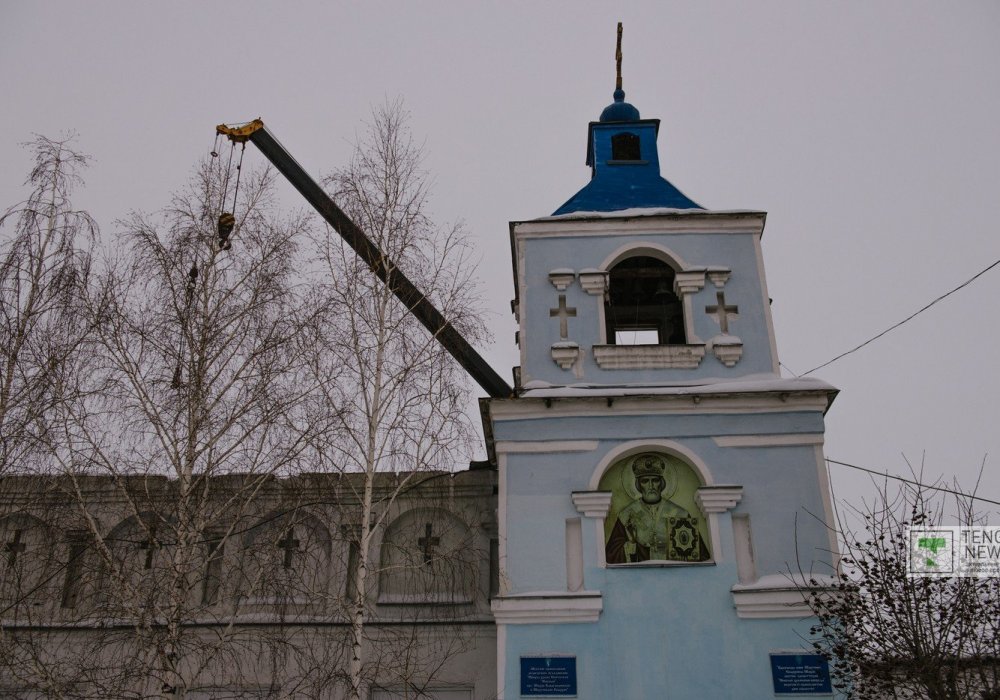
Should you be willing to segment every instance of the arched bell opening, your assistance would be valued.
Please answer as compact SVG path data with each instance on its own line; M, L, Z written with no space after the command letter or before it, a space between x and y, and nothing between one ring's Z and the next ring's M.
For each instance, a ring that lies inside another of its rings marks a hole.
M609 272L609 286L605 308L606 338L609 345L678 345L686 343L682 302L673 291L675 272L666 262L650 256L635 256L623 260L612 267Z

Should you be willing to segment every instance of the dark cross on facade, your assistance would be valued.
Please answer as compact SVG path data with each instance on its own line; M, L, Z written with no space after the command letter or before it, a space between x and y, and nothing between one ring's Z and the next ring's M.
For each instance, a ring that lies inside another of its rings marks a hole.
M560 293L559 298L559 307L550 310L550 318L558 317L560 320L560 338L565 341L568 337L568 318L577 316L577 309L573 307L566 307L566 296Z
M433 548L440 544L440 538L432 536L433 527L431 523L426 523L425 528L425 536L416 540L422 549L424 565L430 564L433 558Z
M738 306L734 305L726 305L725 301L724 292L720 291L717 294L717 304L705 307L706 314L716 315L722 332L728 334L729 330L728 322L730 318L738 314Z
M139 543L138 547L146 552L144 564L144 569L151 569L155 551L158 546L155 537L155 529L150 527L148 538L145 540Z
M294 555L298 550L300 542L294 538L294 528L290 528L287 532L286 537L278 542L279 547L284 551L283 562L283 568L291 568Z
M8 564L11 566L15 565L18 554L23 553L26 548L25 544L21 541L23 530L16 530L12 541L5 544L5 548L7 555Z

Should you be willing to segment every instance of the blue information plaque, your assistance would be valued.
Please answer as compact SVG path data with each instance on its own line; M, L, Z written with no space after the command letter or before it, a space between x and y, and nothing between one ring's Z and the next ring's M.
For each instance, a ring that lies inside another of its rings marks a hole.
M570 656L548 656L544 657L520 657L520 695L528 697L576 697L577 691L576 657Z
M832 689L828 662L822 655L812 653L774 652L770 654L770 660L775 696L803 695L832 695Z

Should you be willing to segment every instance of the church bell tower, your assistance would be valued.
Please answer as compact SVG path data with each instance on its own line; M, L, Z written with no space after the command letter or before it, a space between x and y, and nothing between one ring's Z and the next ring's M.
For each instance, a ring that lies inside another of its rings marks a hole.
M761 249L766 213L752 210L710 210L696 203L661 175L659 119L643 119L622 91L620 27L614 99L587 128L588 183L549 216L510 224L520 360L515 398L486 400L487 421L499 470L499 594L492 603L498 629L498 697L663 698L774 698L780 683L774 659L789 657L817 668L810 692L827 692L821 666L805 647L810 611L803 601L801 573L832 574L836 555L829 484L823 453L824 416L837 391L821 380L781 378Z

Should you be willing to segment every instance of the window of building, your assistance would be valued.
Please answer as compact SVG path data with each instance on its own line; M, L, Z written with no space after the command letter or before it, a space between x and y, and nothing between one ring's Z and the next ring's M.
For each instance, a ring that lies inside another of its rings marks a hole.
M611 137L612 152L612 160L617 161L637 161L641 159L640 144L640 140L638 135L630 132L625 132L616 134Z
M667 263L649 256L635 256L622 261L609 270L609 288L605 310L607 344L615 345L678 345L686 342L681 301L673 291L674 271Z

